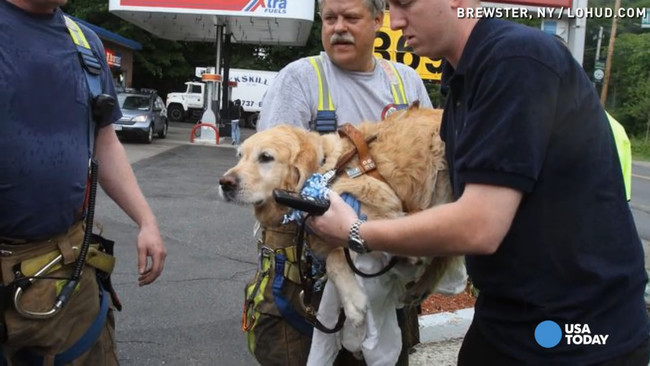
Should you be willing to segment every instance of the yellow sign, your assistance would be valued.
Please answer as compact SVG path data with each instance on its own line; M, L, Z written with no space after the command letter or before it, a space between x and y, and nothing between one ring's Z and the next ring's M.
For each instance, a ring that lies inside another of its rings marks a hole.
M406 45L406 41L401 31L394 31L390 29L390 18L389 13L387 10L384 16L383 25L377 33L374 44L375 48L375 55L385 59L402 63L415 69L423 80L440 81L442 72L442 59L432 60L428 58L419 56L411 52Z

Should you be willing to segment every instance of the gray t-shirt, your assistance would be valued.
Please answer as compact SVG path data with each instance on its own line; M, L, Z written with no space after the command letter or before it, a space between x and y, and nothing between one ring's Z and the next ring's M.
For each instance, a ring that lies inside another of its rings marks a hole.
M333 64L325 52L320 52L324 71L337 116L338 124L350 123L356 125L364 121L380 121L382 112L387 105L395 103L391 90L389 76L377 60L373 72L354 72L346 71ZM318 107L319 88L316 72L307 58L303 58L289 64L281 70L269 87L263 99L262 108L256 130L261 131L280 124L289 124L309 129L309 121L315 119ZM408 104L419 99L421 107L432 107L431 101L420 77L411 67L398 63L393 63L402 79Z

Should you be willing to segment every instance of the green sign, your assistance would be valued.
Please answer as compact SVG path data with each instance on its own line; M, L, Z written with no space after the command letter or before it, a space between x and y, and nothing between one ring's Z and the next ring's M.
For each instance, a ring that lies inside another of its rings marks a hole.
M605 64L605 60L596 60L594 65L594 69L593 78L595 82L599 83L603 80L604 76Z
M645 11L645 15L641 20L641 28L650 28L650 8L646 8Z

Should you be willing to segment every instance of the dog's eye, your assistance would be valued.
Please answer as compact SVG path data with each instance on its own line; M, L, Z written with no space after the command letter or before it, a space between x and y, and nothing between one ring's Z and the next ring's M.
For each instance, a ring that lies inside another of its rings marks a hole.
M270 154L266 152L260 154L258 160L263 163L265 163L270 162L274 160L274 157Z

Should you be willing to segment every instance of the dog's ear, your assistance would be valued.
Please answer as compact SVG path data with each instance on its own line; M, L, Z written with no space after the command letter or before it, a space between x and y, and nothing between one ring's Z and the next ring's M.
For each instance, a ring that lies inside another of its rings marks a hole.
M307 178L317 171L320 164L323 159L323 151L320 134L312 132L301 131L296 134L299 139L299 148L292 163L294 169L296 174L296 185L297 189L303 188L302 187Z
M420 105L420 101L419 100L415 100L409 107L408 110L414 110L419 109Z

